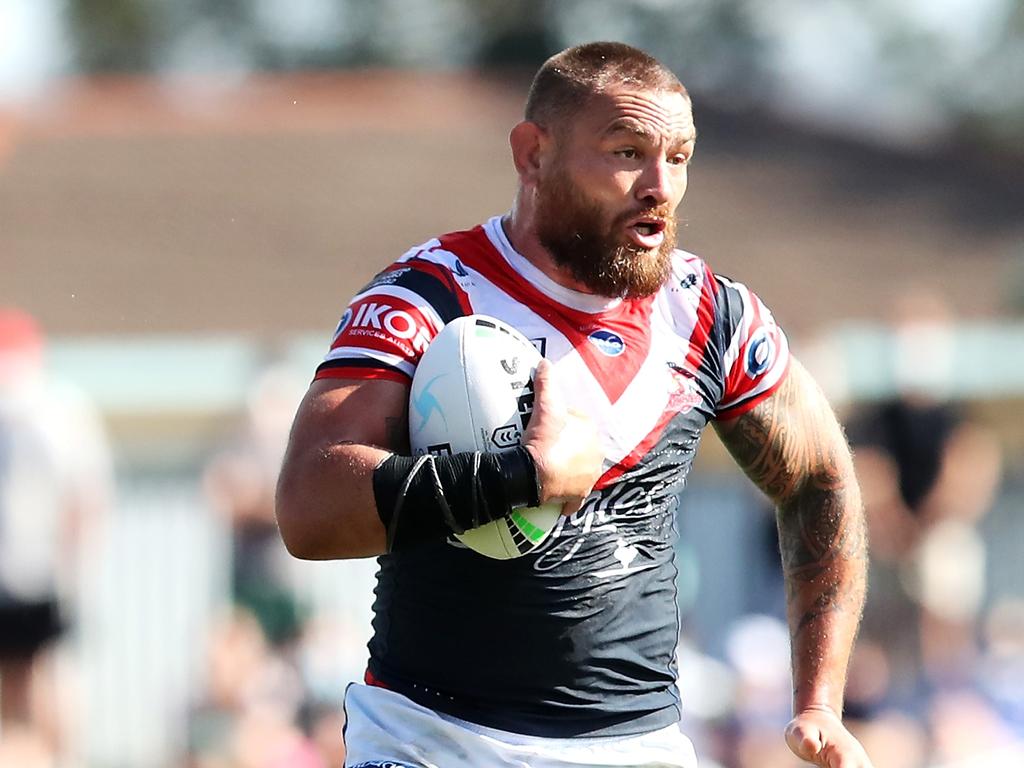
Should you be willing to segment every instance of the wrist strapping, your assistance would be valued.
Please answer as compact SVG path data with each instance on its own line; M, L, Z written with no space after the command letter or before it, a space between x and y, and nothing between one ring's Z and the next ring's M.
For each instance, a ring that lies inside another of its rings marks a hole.
M518 507L537 506L540 502L535 463L527 449L520 446L502 453L469 452L448 456L425 455L417 457L390 455L374 470L373 487L378 514L386 529L388 552L398 551L418 542L443 538L451 533L459 534L505 516Z

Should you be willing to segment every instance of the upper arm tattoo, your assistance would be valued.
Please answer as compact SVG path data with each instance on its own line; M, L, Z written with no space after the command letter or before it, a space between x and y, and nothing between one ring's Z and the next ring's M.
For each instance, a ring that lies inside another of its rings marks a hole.
M840 609L853 598L858 615L863 594L866 553L864 524L859 494L849 450L841 430L823 394L803 368L794 360L787 376L775 392L744 415L716 426L721 438L744 472L777 504L780 551L792 601L801 583L813 586L814 600L801 612L796 632L823 614Z

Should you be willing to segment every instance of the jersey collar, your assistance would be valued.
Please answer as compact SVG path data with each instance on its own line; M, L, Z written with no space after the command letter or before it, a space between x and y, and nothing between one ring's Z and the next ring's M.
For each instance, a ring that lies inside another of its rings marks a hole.
M502 216L494 216L485 223L484 230L493 245L513 271L550 298L572 309L589 314L596 314L613 309L623 301L619 298L611 298L584 293L562 286L550 278L514 249L507 237L502 224Z

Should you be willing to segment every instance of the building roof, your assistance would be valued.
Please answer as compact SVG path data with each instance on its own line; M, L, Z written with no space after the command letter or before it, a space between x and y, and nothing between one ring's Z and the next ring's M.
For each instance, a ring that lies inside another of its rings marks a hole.
M255 78L241 83L177 82L122 78L70 82L31 110L7 121L0 159L0 221L4 268L2 301L21 305L38 316L49 331L60 334L237 331L259 334L332 329L351 294L375 272L412 245L445 231L468 227L509 206L516 185L505 138L520 112L526 89L521 79L449 74L367 72ZM698 102L695 110L702 136L681 213L680 245L705 257L715 269L755 288L786 326L800 334L840 320L884 318L896 296L911 286L940 288L961 316L987 317L1000 311L1011 269L1024 243L1024 221L1012 190L1024 188L1021 162L991 163L938 152L903 153L816 136L758 115L718 113Z

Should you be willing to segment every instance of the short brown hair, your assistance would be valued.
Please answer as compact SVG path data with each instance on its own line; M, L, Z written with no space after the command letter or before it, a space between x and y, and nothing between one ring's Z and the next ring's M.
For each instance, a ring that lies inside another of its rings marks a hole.
M688 93L674 73L647 53L626 44L614 42L594 42L571 47L549 58L541 67L535 76L530 88L525 109L525 119L546 126L552 126L562 118L580 109L594 96L615 85L630 85L650 90L679 92L688 98Z

